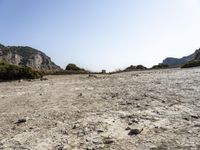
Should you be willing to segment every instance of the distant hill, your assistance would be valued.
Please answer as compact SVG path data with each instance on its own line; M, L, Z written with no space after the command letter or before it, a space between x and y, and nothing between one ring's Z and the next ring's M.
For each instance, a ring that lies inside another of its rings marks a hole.
M59 71L62 69L50 60L52 59L42 52L36 49L29 47L25 46L5 46L1 44L0 45L0 61L4 61L14 65L25 67L30 67L35 70L39 71L48 72L52 72Z
M180 58L177 58L169 57L164 60L163 60L162 64L167 65L170 67L179 67L189 62L190 61L196 60L200 60L200 49L196 50L193 54Z

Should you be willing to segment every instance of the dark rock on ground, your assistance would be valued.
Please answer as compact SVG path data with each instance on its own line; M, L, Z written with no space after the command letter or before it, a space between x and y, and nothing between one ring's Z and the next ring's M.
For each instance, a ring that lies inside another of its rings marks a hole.
M131 136L140 134L143 130L144 129L131 129L129 133L127 134Z

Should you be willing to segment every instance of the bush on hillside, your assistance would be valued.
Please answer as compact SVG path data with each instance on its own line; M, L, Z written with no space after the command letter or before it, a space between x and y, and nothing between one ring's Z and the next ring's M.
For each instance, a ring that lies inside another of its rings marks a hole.
M187 68L196 67L200 66L200 60L194 60L190 61L183 65L181 68Z
M164 69L169 68L169 66L165 64L157 64L159 65L155 65L151 68L154 69Z
M141 70L146 70L147 68L145 66L141 65L137 65L136 68L136 69Z
M80 68L74 64L69 64L67 65L65 70L70 71L82 71L85 70Z
M140 65L134 66L132 65L128 67L123 71L131 71L142 70L146 70L147 68L142 65Z
M21 67L13 65L3 62L1 62L0 65L0 80L9 80L26 79L35 79L40 78L44 75L43 74L32 70L31 68L27 67Z

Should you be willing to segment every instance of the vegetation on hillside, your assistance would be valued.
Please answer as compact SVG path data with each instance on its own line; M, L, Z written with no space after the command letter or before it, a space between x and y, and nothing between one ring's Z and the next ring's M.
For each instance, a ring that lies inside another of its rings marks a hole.
M123 71L130 71L143 70L147 70L147 68L145 66L141 65L134 66L132 65L128 67Z
M62 70L54 72L52 75L66 75L81 74L87 74L91 72L79 67L75 64L70 63L70 64L67 65L65 69L66 70Z
M154 69L164 69L169 68L169 66L165 64L157 64L159 65L155 65L151 68Z
M187 68L196 67L200 66L200 60L194 60L190 61L183 65L181 68Z
M4 62L0 62L0 80L9 80L26 79L35 79L40 78L44 75L43 74L36 71L33 71L31 68L27 67L21 67L9 64Z
M76 65L74 64L73 64L69 64L67 65L65 70L70 71L78 71L85 70L80 68Z

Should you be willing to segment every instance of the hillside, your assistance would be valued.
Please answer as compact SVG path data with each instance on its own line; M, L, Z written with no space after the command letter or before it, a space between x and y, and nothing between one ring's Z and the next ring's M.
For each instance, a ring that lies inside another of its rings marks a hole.
M62 69L50 60L52 59L42 52L36 49L30 47L16 46L5 46L1 44L0 45L0 61L5 61L11 64L21 66L25 66L30 67L35 70L47 72L52 72L57 71Z
M200 49L196 50L193 54L180 58L177 58L169 57L164 60L163 60L162 64L168 65L170 67L179 67L185 64L190 61L195 60L200 60Z

